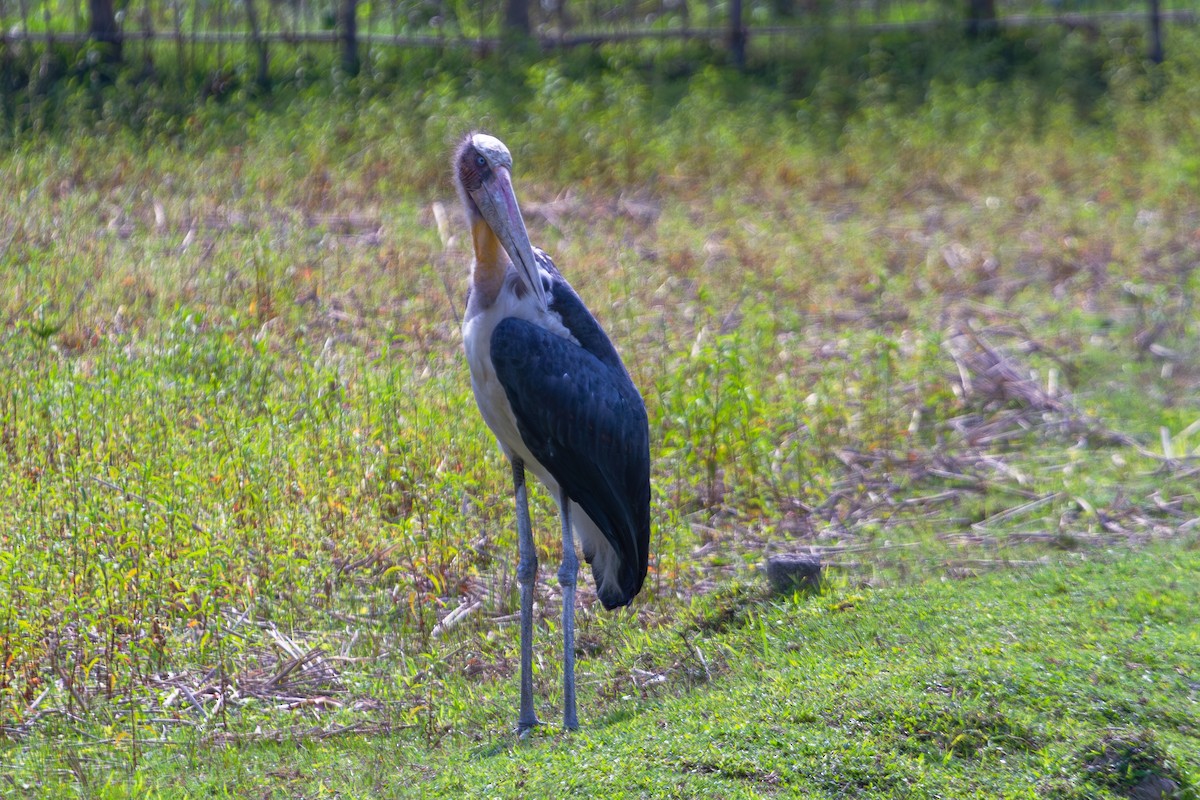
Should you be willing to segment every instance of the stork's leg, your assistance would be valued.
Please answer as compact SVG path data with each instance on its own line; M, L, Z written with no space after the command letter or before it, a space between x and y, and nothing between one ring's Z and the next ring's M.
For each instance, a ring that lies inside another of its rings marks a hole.
M564 729L575 731L578 727L576 708L575 681L574 608L578 568L578 561L570 516L570 500L564 490L560 490L560 504L563 529L563 558L558 574L559 583L562 589L562 622L564 641L563 665L564 673Z
M512 464L518 531L519 560L517 570L517 576L520 587L520 648L520 706L518 722L518 732L523 734L539 723L533 704L532 663L533 612L534 588L537 570L537 560L528 507L524 465L521 460L514 458Z

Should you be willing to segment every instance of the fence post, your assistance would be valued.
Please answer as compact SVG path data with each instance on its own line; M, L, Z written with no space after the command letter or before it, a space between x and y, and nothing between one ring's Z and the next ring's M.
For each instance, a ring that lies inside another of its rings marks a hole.
M746 30L743 24L743 0L730 0L730 16L729 45L733 62L737 69L741 70L745 68L747 36Z
M342 61L342 66L346 73L353 76L358 74L360 65L357 42L357 27L356 23L357 5L357 0L340 0L338 16L341 39Z
M1150 38L1149 59L1156 64L1161 64L1164 59L1164 52L1161 25L1161 0L1149 0L1149 34Z
M255 5L256 0L244 0L253 43L258 54L258 65L256 81L260 88L267 88L269 84L269 51L267 42L262 34Z
M89 14L89 33L92 39L105 45L103 56L104 60L115 63L122 61L122 38L116 20L113 0L88 0Z
M997 33L996 21L997 17L995 0L969 0L968 4L967 33L968 37L973 38L984 36L993 36Z
M515 34L520 37L526 38L530 36L532 32L528 0L507 0L505 11L505 25L508 33Z

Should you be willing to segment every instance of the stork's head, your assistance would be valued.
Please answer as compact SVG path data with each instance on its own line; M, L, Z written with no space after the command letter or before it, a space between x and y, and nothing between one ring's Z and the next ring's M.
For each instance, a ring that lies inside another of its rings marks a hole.
M508 149L499 139L483 133L471 133L466 136L456 151L454 166L457 185L471 225L485 224L499 241L526 284L539 300L541 306L546 308L546 299L533 251L514 192L511 181L512 158Z

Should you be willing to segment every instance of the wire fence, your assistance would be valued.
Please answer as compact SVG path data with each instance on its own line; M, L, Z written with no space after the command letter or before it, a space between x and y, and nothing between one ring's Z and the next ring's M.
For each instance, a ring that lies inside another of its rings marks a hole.
M927 28L962 23L994 27L1061 25L1097 27L1113 23L1146 24L1149 38L1159 37L1161 24L1195 25L1200 15L1200 0L1121 2L1107 0L740 0L165 0L0 0L0 48L8 49L28 43L109 43L118 51L127 42L175 42L180 49L243 44L258 49L265 60L267 47L339 46L349 66L356 68L361 47L466 47L486 50L501 45L506 31L516 26L546 49L638 40L702 40L729 45L740 62L750 41L814 35L816 31L843 30L866 32Z

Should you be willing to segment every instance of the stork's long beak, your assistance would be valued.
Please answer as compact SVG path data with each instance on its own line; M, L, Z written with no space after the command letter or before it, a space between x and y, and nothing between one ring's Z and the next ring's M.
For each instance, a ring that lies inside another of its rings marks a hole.
M548 304L535 259L532 246L513 190L509 170L503 167L496 167L489 178L471 194L484 218L518 270L528 288L532 290L542 309L546 308Z

